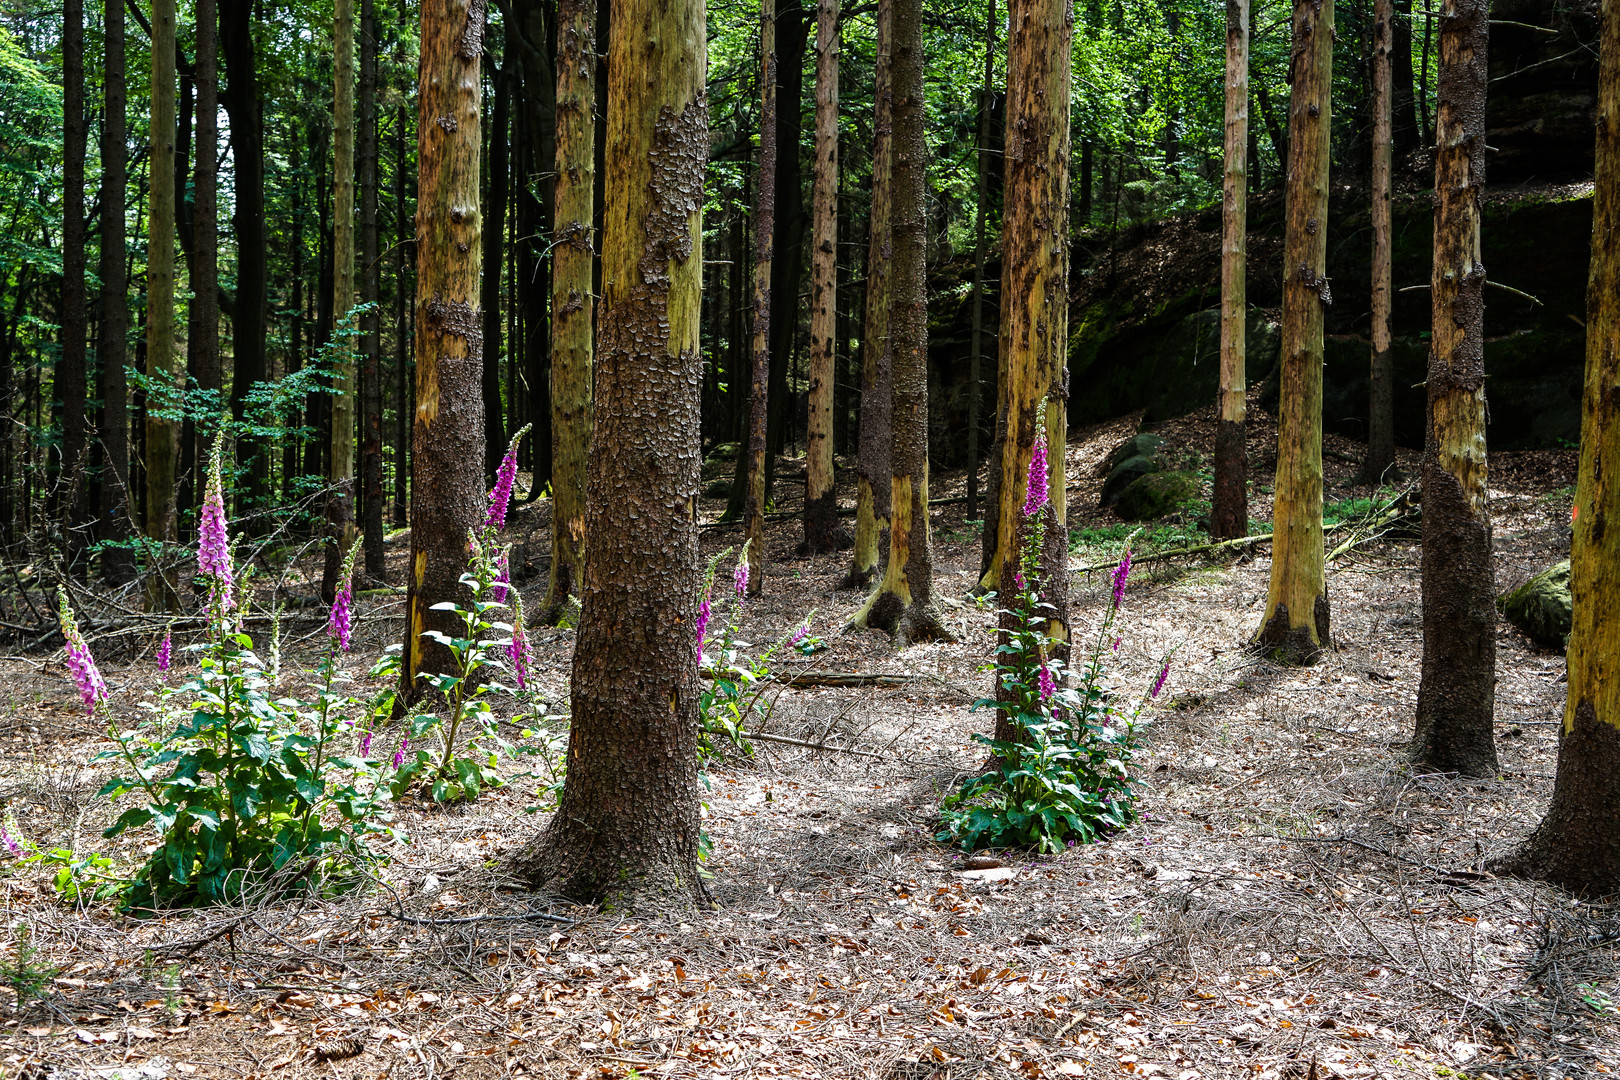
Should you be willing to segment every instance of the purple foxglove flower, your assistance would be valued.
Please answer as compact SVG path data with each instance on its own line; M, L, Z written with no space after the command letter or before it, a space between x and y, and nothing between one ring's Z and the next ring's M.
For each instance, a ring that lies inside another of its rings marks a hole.
M199 519L198 564L201 574L211 578L211 592L220 598L222 610L229 610L235 605L231 593L234 582L222 490L221 461L223 436L216 436L212 451L205 497Z
M527 689L528 673L527 667L531 653L531 648L526 633L521 596L514 588L512 592L514 606L513 629L511 639L506 647L507 656L512 666L519 690Z
M736 595L740 602L744 599L749 583L749 568L745 549L744 553L736 565L733 572L733 582Z
M98 705L108 698L108 690L73 615L65 589L59 589L59 617L65 641L66 661L88 713L93 715Z
M356 540L345 558L341 568L336 590L329 614L328 634L345 653L350 649L352 628L353 574L361 544L361 540Z
M373 732L368 728L363 734L361 738L359 748L360 754L363 758L368 756L370 750L373 737Z
M1170 667L1170 662L1166 660L1156 680L1150 693L1150 698L1156 698L1164 687Z
M797 646L803 642L809 635L810 631L810 626L808 620L796 630L789 642L790 646Z
M702 649L706 640L706 630L712 615L711 600L706 594L700 604L696 620L696 638L698 651L701 658Z
M0 847L13 856L22 856L24 848L17 838L13 836L5 825L0 825Z
M495 576L491 588L492 599L498 603L505 603L510 593L509 549L504 549L495 558Z
M172 630L166 630L165 636L158 650L156 657L157 666L160 673L167 673L172 667Z
M516 457L518 446L522 438L531 428L527 425L515 434L498 468L495 483L489 494L489 507L485 523L486 527L497 529L504 527L516 477L517 465Z
M395 752L392 758L392 765L397 770L401 769L404 764L406 754L410 747L408 736L403 736L399 747Z
M1116 612L1121 605L1132 563L1131 553L1128 549L1124 554L1113 576L1113 608Z
M1122 637L1117 637L1112 647L1112 651L1116 654L1118 653L1122 642Z
M1038 673L1038 685L1040 697L1043 702L1050 701L1055 691L1055 679L1045 660L1043 658Z
M1048 501L1048 466L1047 441L1043 430L1037 437L1033 450L1028 473L1026 501L1023 510L1024 516L1028 517L1036 515Z

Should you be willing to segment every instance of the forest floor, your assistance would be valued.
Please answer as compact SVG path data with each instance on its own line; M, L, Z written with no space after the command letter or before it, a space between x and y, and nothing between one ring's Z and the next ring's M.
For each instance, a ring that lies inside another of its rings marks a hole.
M986 689L994 616L967 599L979 562L976 527L950 502L933 515L936 579L961 642L895 650L880 635L836 633L861 597L838 587L847 556L796 558L797 520L774 524L764 596L744 609L743 637L770 641L812 610L830 648L795 665L911 676L897 688L782 690L764 733L840 751L768 741L713 772L707 812L715 911L680 921L554 908L571 926L522 919L533 901L504 887L499 866L540 824L534 780L522 780L454 810L406 802L399 815L410 836L373 888L342 898L129 922L105 904L63 905L44 870L0 865L0 896L13 972L25 939L52 976L45 994L23 1005L0 985L0 1075L7 1079L315 1076L363 1078L824 1076L907 1080L1135 1075L1187 1080L1218 1077L1595 1076L1620 1071L1620 910L1482 870L1538 823L1550 793L1564 692L1562 660L1503 624L1498 638L1498 780L1415 774L1405 761L1422 654L1417 542L1388 535L1346 553L1329 568L1334 650L1312 668L1276 668L1242 649L1263 613L1270 549L1144 564L1131 576L1114 679L1122 694L1139 694L1175 647L1169 688L1148 713L1138 822L1108 841L1047 857L1008 856L1005 874L963 873L959 853L933 842L937 801L984 758L969 736L992 719L967 707ZM4 657L0 794L31 841L135 859L138 841L98 839L114 810L95 796L106 770L88 762L104 740L84 722L58 652ZM1499 590L1567 554L1573 453L1495 454L1491 477ZM1068 449L1075 566L1113 562L1129 530L1095 508L1102 457L1136 426L1132 417L1076 436ZM126 713L154 681L152 634L103 641L116 707ZM356 655L363 658L400 635L399 598L371 593L360 603ZM547 630L537 640L544 689L564 712L571 635ZM1107 606L1106 571L1074 577L1076 640L1089 641ZM1273 422L1256 409L1250 447L1257 519L1267 518ZM1360 447L1328 437L1328 501L1371 495L1351 482ZM1197 415L1160 426L1175 453L1207 453L1211 418ZM779 475L783 511L799 498L790 458ZM737 542L735 528L704 529L706 553ZM961 492L963 474L936 476L936 498ZM310 649L323 632L311 616L292 626ZM519 528L538 529L543 507L519 514Z

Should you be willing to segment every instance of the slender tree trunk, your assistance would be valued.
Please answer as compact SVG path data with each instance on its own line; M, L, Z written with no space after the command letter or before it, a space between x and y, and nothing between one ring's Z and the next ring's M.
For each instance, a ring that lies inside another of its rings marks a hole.
M61 328L61 353L56 367L55 390L62 407L62 440L57 512L62 531L66 560L74 569L84 541L80 529L86 516L84 472L88 457L87 398L87 325L85 185L86 129L84 65L84 0L65 0L63 46L64 101L63 186Z
M1371 281L1372 340L1370 374L1368 448L1362 476L1364 482L1377 484L1390 477L1395 464L1393 364L1391 350L1392 265L1391 242L1392 139L1391 56L1392 0L1375 0L1373 63L1373 118L1371 216L1373 238Z
M1525 844L1492 869L1547 880L1580 895L1611 895L1620 890L1620 678L1620 622L1613 613L1620 608L1620 529L1612 527L1620 517L1620 366L1620 176L1620 6L1604 3L1601 18L1593 235L1587 302L1586 374L1582 404L1583 423L1571 553L1572 626L1567 649L1567 693L1553 794L1546 817Z
M1430 769L1480 776L1495 776L1494 716L1496 611L1487 482L1483 301L1486 273L1480 243L1484 183L1488 23L1488 0L1444 0L1439 51L1431 346L1427 380L1429 420L1423 463L1423 547L1422 568L1424 651L1411 760Z
M100 199L100 250L101 312L98 352L103 402L100 435L106 456L100 487L98 539L117 542L128 538L131 514L129 482L129 425L126 369L128 342L126 207L127 171L124 7L121 0L103 0L104 102L100 141L101 184ZM102 550L100 575L108 585L119 585L133 577L134 565L128 547L114 546Z
M559 60L557 66L557 152L554 203L557 226L553 237L552 298L552 555L547 595L542 612L543 621L554 625L564 619L583 579L585 552L585 491L591 442L594 303L592 281L596 254L592 228L595 192L595 121L592 114L597 71L594 0L561 0L559 11Z
M374 580L382 580L385 572L382 473L383 452L380 353L380 282L378 216L379 201L377 96L378 86L378 33L374 0L361 0L358 143L360 199L360 301L369 308L360 321L362 433L361 460L361 484L365 571Z
M194 184L192 286L189 339L195 362L195 373L199 389L218 392L222 387L223 378L220 345L220 314L218 272L218 10L216 0L196 0L196 140ZM205 437L210 446L215 425L204 423L192 451L194 463L206 461ZM200 493L205 485L193 478L193 490Z
M422 636L427 630L456 631L461 625L451 612L433 610L435 605L468 599L460 578L467 568L468 532L480 524L484 511L481 318L475 306L479 296L480 218L477 212L480 154L480 64L485 26L482 0L450 0L422 6L421 57L418 87L418 166L416 334L416 401L412 436L414 474L411 495L411 552L402 661L402 686L408 698L420 695L419 674L455 671L451 650Z
M921 0L892 0L892 189L893 299L889 327L892 346L892 402L891 517L887 563L883 581L853 618L853 624L891 633L900 644L953 638L941 618L933 590L928 501L927 318L924 177L926 162Z
M1274 152L1278 158L1279 170L1286 182L1290 160L1288 136L1277 120L1266 84L1262 81L1256 84L1257 97Z
M1420 140L1412 58L1412 0L1394 0L1388 39L1391 65L1391 139L1393 159L1400 162L1403 170L1413 151L1419 148Z
M697 868L701 840L697 772L698 655L692 629L700 588L695 503L700 483L700 315L703 182L708 148L703 0L620 0L609 45L607 173L616 178L618 196L609 208L603 244L603 296L587 518L590 554L585 566L578 642L574 652L568 773L557 813L517 860L518 873L534 886L580 901L601 901L615 912L687 910L708 902Z
M406 345L411 338L410 271L413 266L414 253L407 243L407 207L405 195L407 168L406 130L408 113L402 104L396 113L394 190L395 220L395 287L396 317L395 396L396 420L394 458L394 525L399 528L408 524L409 488L410 472L408 460L414 398L414 380L411 374L411 354Z
M748 595L758 595L762 592L766 551L765 521L767 432L771 362L772 266L775 225L777 141L777 85L775 35L775 0L760 0L760 94L760 163L756 189L752 348L747 490L744 507L745 542L749 572Z
M144 524L151 560L161 560L161 544L177 540L175 484L176 425L167 415L178 402L180 371L174 346L175 236L174 142L176 93L174 0L154 0L152 8L151 89L147 279L146 375L148 382L144 453L146 492ZM173 609L177 600L175 574L149 562L146 580L147 608Z
M1333 0L1296 0L1293 16L1293 76L1288 143L1289 157L1285 239L1278 452L1274 491L1273 555L1265 616L1254 645L1285 663L1311 663L1330 643L1330 607L1326 589L1322 513L1321 411L1325 311L1332 297L1325 273L1330 154Z
M983 291L986 254L986 232L995 50L997 21L995 0L986 0L984 71L979 103L975 231L975 263L971 302L972 331L969 382L969 413L967 439L968 464L966 517L970 520L978 520L978 486L980 409L982 394L983 318Z
M876 576L880 563L880 538L890 518L890 464L892 448L892 343L890 335L892 248L891 214L893 105L891 59L892 0L877 0L876 70L875 75L871 197L864 315L863 319L857 513L854 550L845 585L864 588Z
M1229 539L1246 535L1248 523L1246 453L1246 262L1249 65L1250 0L1226 0L1226 52L1222 279L1219 414L1214 450L1214 479L1210 533L1214 539Z
M517 53L516 34L506 35L501 68L490 75L490 87L493 103L490 128L486 135L488 174L485 178L486 199L483 227L483 263L481 295L485 355L482 379L486 479L495 477L506 448L501 395L502 328L501 291L508 189L509 105L517 75L513 61Z
M355 101L356 93L354 0L334 0L333 180L332 185L334 255L332 308L338 342L330 407L331 418L327 513L329 535L321 591L323 599L330 604L335 593L338 572L355 535L355 448L357 400L354 319L351 313L355 305Z
M837 318L837 224L839 65L838 0L819 0L817 9L815 145L813 203L810 359L806 443L805 551L813 554L834 551L840 544L842 531L838 525L834 464L833 421Z

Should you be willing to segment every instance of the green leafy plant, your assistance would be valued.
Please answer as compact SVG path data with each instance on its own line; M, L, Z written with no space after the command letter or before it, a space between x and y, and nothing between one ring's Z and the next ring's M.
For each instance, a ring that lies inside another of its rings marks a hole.
M30 926L20 923L12 932L12 944L11 955L0 954L0 984L9 987L16 995L16 1007L19 1011L36 999L43 998L56 975L57 969L39 958L39 952L33 941Z

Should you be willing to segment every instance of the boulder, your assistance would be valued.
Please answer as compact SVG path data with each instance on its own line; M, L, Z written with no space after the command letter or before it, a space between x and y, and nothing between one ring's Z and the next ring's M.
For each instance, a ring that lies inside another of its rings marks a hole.
M1159 471L1162 467L1159 460L1152 456L1133 456L1122 461L1111 469L1102 488L1099 505L1106 508L1115 504L1126 489L1142 477Z
M1108 455L1102 467L1102 474L1106 476L1111 473L1122 463L1129 459L1137 457L1154 458L1165 442L1162 437L1151 433L1140 432L1116 446Z
M1173 471L1169 472L1153 472L1139 477L1123 490L1114 506L1115 513L1125 521L1147 521L1162 518L1183 509L1198 495L1200 488L1198 476L1193 472Z
M1572 624L1572 596L1570 586L1570 562L1565 560L1532 577L1529 581L1499 598L1496 605L1503 617L1537 643L1548 647L1565 648Z

